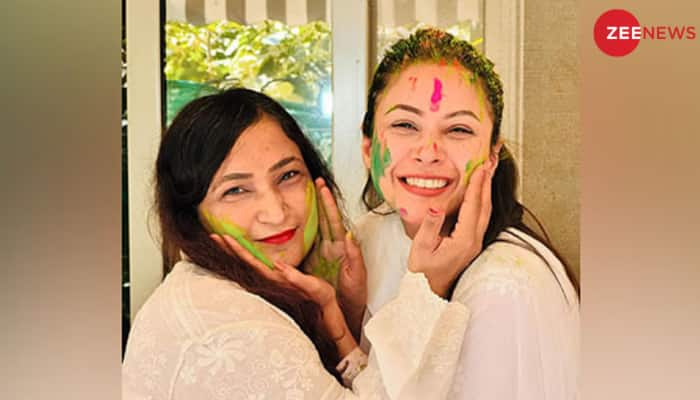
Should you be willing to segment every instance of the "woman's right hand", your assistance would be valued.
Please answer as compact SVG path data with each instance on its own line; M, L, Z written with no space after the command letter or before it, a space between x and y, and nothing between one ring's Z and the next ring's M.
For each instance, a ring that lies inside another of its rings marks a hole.
M234 253L247 263L263 276L286 288L297 291L304 297L314 302L320 306L322 314L324 326L329 336L335 341L340 358L344 358L348 354L358 345L351 334L337 300L335 290L332 285L323 279L302 272L293 266L280 262L273 262L275 268L272 270L252 255L233 238L229 236L213 234L209 237L226 251L230 253Z
M335 301L335 290L329 283L322 279L308 274L303 273L292 266L281 262L272 262L275 268L271 269L255 257L232 237L227 235L211 234L210 238L216 242L222 249L230 254L235 254L245 262L256 270L259 274L272 281L286 288L298 291L304 297L316 303L322 307L328 306L331 301Z
M433 291L441 297L446 297L450 288L459 275L482 250L483 239L490 219L492 206L491 199L491 183L495 164L493 160L478 167L469 181L454 230L448 237L441 238L440 234L445 218L444 211L431 209L422 222L412 242L408 264L408 269L413 272L420 272L425 274Z

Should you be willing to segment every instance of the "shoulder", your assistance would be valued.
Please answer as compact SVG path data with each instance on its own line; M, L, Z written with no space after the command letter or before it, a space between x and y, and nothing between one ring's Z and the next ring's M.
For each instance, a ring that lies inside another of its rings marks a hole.
M254 398L263 391L276 398L317 398L333 383L333 378L324 372L320 358L312 342L301 330L279 320L256 318L219 325L195 340L191 341L181 356L181 367L173 378L173 392L177 397L188 398Z
M488 246L472 263L461 277L455 290L453 297L461 301L465 301L482 296L506 296L518 301L525 299L537 301L544 297L554 297L572 305L577 303L576 295L560 260L543 244L525 233L512 228L500 234L497 241Z
M210 272L190 262L183 261L177 264L154 295L158 296L151 308L150 315L144 315L144 318L151 318L160 316L164 323L168 323L176 330L190 337L198 337L221 326L238 323L245 324L263 323L274 324L293 329L298 329L295 322L284 312L261 297L247 291L234 282ZM156 309L158 314L152 314Z

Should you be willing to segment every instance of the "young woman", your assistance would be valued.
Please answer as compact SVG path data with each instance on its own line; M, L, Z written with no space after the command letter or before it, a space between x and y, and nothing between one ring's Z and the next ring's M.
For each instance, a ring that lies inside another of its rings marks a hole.
M357 223L368 273L368 316L375 315L397 295L400 282L406 271L453 264L467 267L457 283L449 277L426 273L435 292L466 306L471 313L450 398L459 399L571 399L577 397L579 311L576 281L548 240L526 225L522 219L526 209L516 198L517 166L502 141L500 127L503 108L503 89L492 63L468 43L439 30L425 29L395 43L387 52L374 74L363 124L363 157L369 176L362 199L371 211ZM465 218L467 209L481 209L480 218ZM474 197L472 191L482 186L482 196Z
M366 359L348 330L332 286L322 280L303 273L298 269L321 261L339 247L343 258L329 260L341 264L340 286L357 294L364 285L364 266L358 246L345 233L333 195L338 193L330 174L293 119L276 102L261 94L240 88L195 100L183 109L162 138L156 165L156 203L163 242L180 252L181 258L135 317L123 364L123 390L125 399L263 399L413 398L423 387L435 394L430 398L445 398L454 368L468 315L461 304L448 304L433 293L422 273L408 273L402 281L401 293L365 327L374 346L366 369L358 375ZM422 271L456 278L462 267L426 269ZM340 374L355 392L346 389L333 377Z

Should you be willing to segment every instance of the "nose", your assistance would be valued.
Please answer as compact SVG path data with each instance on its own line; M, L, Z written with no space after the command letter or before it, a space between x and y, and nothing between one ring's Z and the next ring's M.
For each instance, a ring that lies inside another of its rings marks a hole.
M425 138L423 142L415 151L414 158L417 162L425 164L436 164L440 162L444 159L444 152L440 143L432 137L426 141Z
M286 211L286 206L282 195L276 190L269 190L258 197L257 208L258 206L257 219L260 223L271 225L280 225L285 221Z

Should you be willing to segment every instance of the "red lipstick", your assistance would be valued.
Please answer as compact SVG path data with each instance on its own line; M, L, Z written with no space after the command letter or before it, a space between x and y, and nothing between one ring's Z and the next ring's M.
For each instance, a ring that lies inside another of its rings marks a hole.
M285 243L292 239L295 235L296 229L291 229L259 240L268 244L274 244L276 245Z

